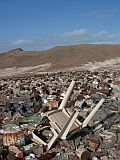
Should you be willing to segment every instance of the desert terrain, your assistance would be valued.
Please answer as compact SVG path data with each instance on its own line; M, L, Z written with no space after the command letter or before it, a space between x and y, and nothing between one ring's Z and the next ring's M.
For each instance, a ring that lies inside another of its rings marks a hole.
M3 53L0 53L0 77L13 76L24 74L39 74L43 73L54 72L72 70L88 70L109 69L119 69L120 67L120 45L103 45L87 44L83 44L81 45L60 46L59 46L43 51L24 51L23 49L19 48L14 49Z

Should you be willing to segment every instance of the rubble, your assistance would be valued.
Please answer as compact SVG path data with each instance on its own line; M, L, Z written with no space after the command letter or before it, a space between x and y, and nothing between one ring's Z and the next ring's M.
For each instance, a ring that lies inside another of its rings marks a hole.
M109 160L120 159L120 70L112 70L110 71L100 71L92 72L88 71L62 72L24 77L20 77L1 79L0 82L0 155L1 159L5 158L8 160L14 159L37 160L48 160L46 159L57 160L77 159L86 160Z

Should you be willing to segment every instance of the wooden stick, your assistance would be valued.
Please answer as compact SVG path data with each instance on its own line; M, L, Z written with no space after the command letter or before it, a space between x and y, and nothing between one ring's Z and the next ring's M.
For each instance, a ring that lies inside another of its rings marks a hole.
M60 104L59 109L63 109L65 106L69 98L75 84L75 81L72 81L70 85L71 86L69 86L64 98L63 99L61 105Z
M103 103L105 99L103 97L99 102L91 112L84 121L82 127L82 128L87 126L87 125L90 121L94 115Z

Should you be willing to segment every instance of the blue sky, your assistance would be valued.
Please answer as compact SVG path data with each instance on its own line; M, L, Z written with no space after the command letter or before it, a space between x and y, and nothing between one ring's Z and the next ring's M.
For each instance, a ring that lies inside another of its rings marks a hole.
M15 48L21 47L25 50L42 50L61 45L80 44L93 43L97 44L101 43L110 44L120 44L120 0L0 0L0 52Z

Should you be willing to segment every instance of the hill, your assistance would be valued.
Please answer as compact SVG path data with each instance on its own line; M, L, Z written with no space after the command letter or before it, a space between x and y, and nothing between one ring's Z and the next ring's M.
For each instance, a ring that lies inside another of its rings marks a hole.
M81 45L59 46L53 48L45 51L25 51L20 48L19 48L6 52L0 54L0 67L1 69L5 68L18 67L26 67L33 66L33 69L36 65L37 66L44 64L51 64L45 69L44 67L44 71L56 71L60 70L73 68L82 66L87 63L90 62L103 62L106 60L115 59L113 58L119 57L120 59L120 45L103 45L87 44L83 44Z

